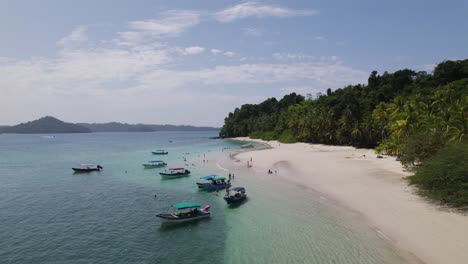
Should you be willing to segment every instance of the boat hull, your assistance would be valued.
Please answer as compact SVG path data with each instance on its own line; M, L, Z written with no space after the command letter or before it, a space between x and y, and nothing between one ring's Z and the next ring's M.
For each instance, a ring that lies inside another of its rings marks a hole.
M218 185L214 185L210 183L197 183L198 188L208 191L213 191L225 189L230 187L231 185L232 184L228 183Z
M146 168L158 168L167 166L167 164L156 165L152 164L141 164Z
M161 174L160 172L160 175L164 178L176 178L189 176L191 174Z
M201 214L196 216L188 217L176 217L172 214L161 214L155 215L159 218L160 218L163 223L181 223L195 221L202 219L207 218L211 216L211 213L209 212L204 212Z
M102 169L94 168L87 169L85 168L73 168L71 169L75 172L88 172L99 171Z
M242 195L238 197L232 196L225 196L224 199L227 203L228 204L237 204L243 202L247 197L247 195Z
M166 155L169 153L167 152L152 152L152 154L157 155Z
M176 178L180 177L189 176L191 172L188 170L183 171L185 172L175 173L170 173L162 172L158 173L163 177L168 178Z

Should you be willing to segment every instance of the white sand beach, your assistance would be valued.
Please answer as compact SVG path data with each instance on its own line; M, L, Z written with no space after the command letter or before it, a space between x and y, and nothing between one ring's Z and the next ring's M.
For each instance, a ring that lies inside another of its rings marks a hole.
M468 263L468 216L446 209L441 208L432 204L415 194L404 178L410 174L404 171L401 165L392 157L377 158L373 150L334 146L314 145L302 143L286 144L270 141L271 149L257 150L240 153L235 157L245 164L252 159L252 169L266 174L270 168L273 172L272 177L281 177L319 192L323 195L324 199L335 201L341 205L360 214L382 239L387 240L397 248L412 254L425 263L445 263L456 264ZM247 138L235 138L238 140L266 142Z

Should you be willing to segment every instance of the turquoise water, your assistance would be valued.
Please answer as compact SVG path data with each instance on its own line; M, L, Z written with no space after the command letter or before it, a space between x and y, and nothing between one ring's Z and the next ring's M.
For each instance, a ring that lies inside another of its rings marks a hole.
M51 137L39 135L0 135L0 263L398 263L403 262L395 252L369 230L355 222L355 217L324 201L316 194L299 186L253 173L226 158L224 148L235 149L241 144L233 141L208 139L218 132L157 132L153 133L104 133L55 135ZM237 172L235 184L247 187L250 200L238 207L228 207L220 196L198 191L195 184L199 177L210 173L227 174L221 167ZM168 211L172 203L193 201L212 205L212 219L175 226L162 226L154 214ZM192 176L164 181L157 173L163 169L144 169L141 163L162 158L172 167L184 166L193 171ZM74 174L70 168L80 163L99 163L104 167L104 171L86 174ZM150 155L151 150L168 149L169 155L163 156Z

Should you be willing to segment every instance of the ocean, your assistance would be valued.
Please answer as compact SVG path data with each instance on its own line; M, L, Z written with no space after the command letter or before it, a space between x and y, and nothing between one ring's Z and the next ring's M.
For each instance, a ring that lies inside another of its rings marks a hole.
M372 229L364 225L357 214L346 210L312 191L277 178L254 174L229 158L229 153L240 149L241 142L209 138L217 135L217 131L206 132L95 133L85 134L25 135L0 134L0 263L400 263L405 262L387 242L379 238ZM202 176L214 173L225 176L230 172L237 172L233 185L246 187L249 199L237 208L227 206L220 192L219 196L198 190L195 183ZM162 225L156 214L169 212L173 204L190 201L211 205L212 217L198 222L176 225ZM163 159L171 167L185 167L192 171L191 177L164 180L157 174L165 168L143 169L142 162ZM70 169L81 163L97 163L104 167L104 171L76 174ZM169 151L168 155L152 155L151 150L164 149Z

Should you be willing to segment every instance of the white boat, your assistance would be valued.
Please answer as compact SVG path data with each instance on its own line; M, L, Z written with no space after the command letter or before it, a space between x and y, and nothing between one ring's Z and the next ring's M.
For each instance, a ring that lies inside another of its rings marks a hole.
M159 160L154 160L152 161L148 161L147 163L141 164L146 168L152 168L163 167L167 165L168 164L164 162Z
M170 169L163 172L160 172L160 175L166 178L175 178L179 177L186 176L190 175L191 172L190 171L186 169L181 167L182 168L170 168Z

